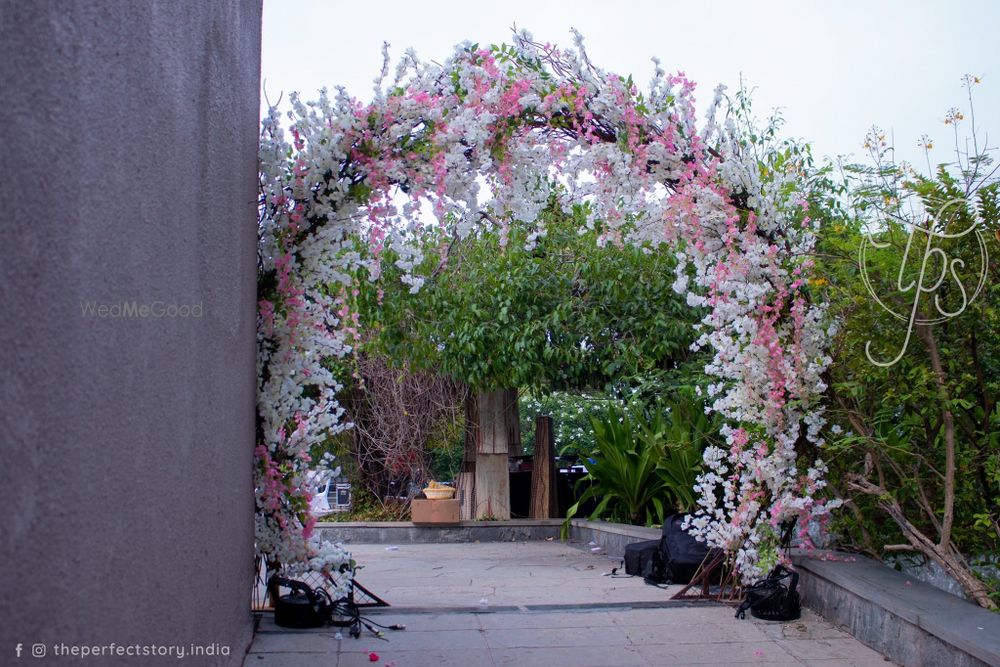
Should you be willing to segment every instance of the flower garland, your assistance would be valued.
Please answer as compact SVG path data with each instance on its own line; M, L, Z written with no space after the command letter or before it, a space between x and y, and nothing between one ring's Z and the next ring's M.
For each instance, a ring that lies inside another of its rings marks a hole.
M698 510L685 522L689 532L732 555L738 577L745 583L760 578L779 558L780 529L797 521L799 543L811 547L810 526L823 526L840 501L817 497L825 485L825 465L818 459L803 472L797 462L800 446L822 447L824 372L832 361L826 351L837 330L827 316L826 304L809 300L807 276L813 262L807 257L814 247L816 226L805 213L807 206L795 169L762 177L762 164L737 141L741 134L730 120L720 137L718 170L723 188L712 202L706 194L684 214L697 220L684 228L687 242L679 259L693 265L697 292L688 292L689 304L708 306L695 347L709 346L715 353L705 372L720 379L708 387L712 409L734 424L722 427L728 448L708 447L703 458L707 469L697 478ZM687 274L680 271L674 289L687 292ZM732 203L733 194L746 199L742 211ZM729 193L729 206L718 200Z
M341 89L309 104L292 95L288 140L275 107L262 124L258 341L257 549L282 563L319 561L317 567L335 567L347 554L313 545L307 495L300 490L311 447L347 426L335 397L340 388L329 362L350 354L360 324L352 308L353 280L378 278L383 250L391 247L413 292L426 279L419 272L430 217L437 221L436 239L463 238L485 223L507 229L514 220L529 227L529 247L546 233L539 213L555 197L562 207L586 211L586 225L614 244L654 237L675 242L680 260L675 288L706 309L699 344L715 351L707 372L717 377L711 407L739 426L725 430L729 448L706 451L706 472L699 478L700 508L689 524L696 535L731 552L746 580L760 573L760 548L789 517L822 518L830 507L814 496L823 485L821 463L799 475L795 451L801 439L819 443L821 375L828 363L824 307L807 299L804 276L811 266L799 258L812 247L815 230L800 206L803 197L791 172L762 174L758 162L742 150L736 126L714 120L723 95L718 89L701 134L695 116L694 84L681 74L668 75L658 66L645 94L631 80L594 67L576 34L576 49L563 50L520 33L511 44L486 49L463 43L444 64L424 63L408 52L389 81L388 63L383 69L371 104L360 104Z

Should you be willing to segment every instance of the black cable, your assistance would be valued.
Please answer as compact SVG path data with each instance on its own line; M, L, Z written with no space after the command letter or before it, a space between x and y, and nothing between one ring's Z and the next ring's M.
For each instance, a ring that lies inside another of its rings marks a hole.
M384 634L375 627L390 630L405 630L406 626L402 624L383 625L361 614L359 606L349 598L344 598L336 602L331 608L331 612L328 621L329 625L340 627L350 627L349 634L356 638L360 637L362 625L376 637L384 639ZM346 620L335 620L334 616L346 617Z
M370 623L375 626L385 629L394 630L405 630L406 628L405 624L400 624L384 625L376 622L372 620L368 617L361 617L363 621Z
M384 632L375 628L381 628L387 630L406 630L406 625L398 623L390 625L384 625L362 615L360 606L354 601L353 592L342 598L334 601L327 590L321 587L314 589L303 582L282 577L272 576L269 585L276 587L284 586L303 593L307 596L314 611L325 617L326 625L336 627L349 628L349 633L352 637L360 638L362 625L378 638L385 639Z

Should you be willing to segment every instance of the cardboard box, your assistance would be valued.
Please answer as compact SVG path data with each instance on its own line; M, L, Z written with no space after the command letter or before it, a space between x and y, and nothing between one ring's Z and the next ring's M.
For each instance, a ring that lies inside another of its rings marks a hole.
M437 500L421 499L414 499L411 503L411 521L416 524L458 524L460 519L460 501L454 498Z

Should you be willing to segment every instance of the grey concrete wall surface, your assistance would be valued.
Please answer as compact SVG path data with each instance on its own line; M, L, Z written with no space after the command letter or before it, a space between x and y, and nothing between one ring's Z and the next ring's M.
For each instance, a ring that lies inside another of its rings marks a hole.
M383 544L497 542L561 539L563 519L514 519L495 521L463 521L453 525L418 525L408 522L319 522L316 529L322 539L348 544ZM658 539L662 532L660 528L648 528L617 523L572 518L568 537L570 541L585 544L593 543L603 548L608 555L622 557L627 545L635 542Z
M2 388L0 517L0 664L14 664L18 643L28 663L34 644L44 645L49 660L74 646L175 646L189 653L193 645L227 646L231 656L185 657L183 665L240 664L252 633L250 605L253 547L252 448L254 439L256 155L259 93L261 0L55 1L0 0L0 197L3 212L0 227L0 384ZM156 664L151 656L120 658L108 653L78 664Z
M558 519L515 519L500 521L464 521L454 525L417 525L410 522L320 522L315 529L322 539L345 543L350 550L350 543L363 544L383 544L390 545L424 543L454 543L526 541L552 539L558 539L562 521Z
M319 522L316 529L322 539L345 543L349 549L351 543L392 545L420 543L451 543L524 541L561 539L563 519L513 519L501 521L464 521L454 525L417 525L410 522ZM662 530L658 528L649 528L609 522L571 519L568 538L571 542L588 545L592 543L603 548L609 556L623 557L627 544L660 538Z
M985 665L1000 666L1000 616L867 557L837 554L830 558L809 557L807 552L801 552L793 559L801 577L800 584L803 603L832 622L841 626L861 641L899 664L910 666L932 666L981 667Z
M657 528L650 528L625 524L581 519L571 519L570 537L581 542L588 543L592 542L604 549L609 556L624 557L625 548L630 544L638 542L661 539L663 529Z

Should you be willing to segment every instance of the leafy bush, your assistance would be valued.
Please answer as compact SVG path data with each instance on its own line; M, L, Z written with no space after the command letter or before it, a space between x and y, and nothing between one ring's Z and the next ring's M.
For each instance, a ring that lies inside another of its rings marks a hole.
M694 489L701 466L703 450L712 442L721 440L718 433L723 421L715 412L711 417L705 414L703 402L692 397L678 397L667 405L667 410L657 410L649 423L643 426L643 438L659 447L662 453L656 471L665 489L673 499L672 509L678 513L692 512L697 501ZM658 523L662 524L665 517L659 517Z
M849 501L834 525L843 545L879 556L887 553L914 552L936 562L962 585L969 597L985 607L996 608L996 582L972 565L975 557L1000 552L1000 338L1000 264L987 262L986 254L996 254L1000 237L1000 181L990 155L977 143L974 126L969 139L961 142L957 124L963 115L952 109L946 122L954 126L956 146L966 146L953 163L931 168L929 152L926 176L894 162L884 134L874 130L868 140L872 164L844 166L845 182L820 181L830 196L814 214L827 217L819 248L818 279L810 281L842 324L830 354L836 359L829 372L830 426L824 458L829 461L831 490ZM976 295L978 279L984 289ZM929 151L930 139L921 143Z
M579 481L579 485L587 485L576 503L568 510L564 533L582 503L595 498L599 502L589 518L599 518L641 525L660 525L671 513L692 511L695 503L694 486L700 468L703 450L717 435L721 425L718 419L706 415L701 401L692 396L680 394L669 402L647 410L635 409L628 411L612 405L608 407L606 415L592 420L596 446L588 464L588 475Z

